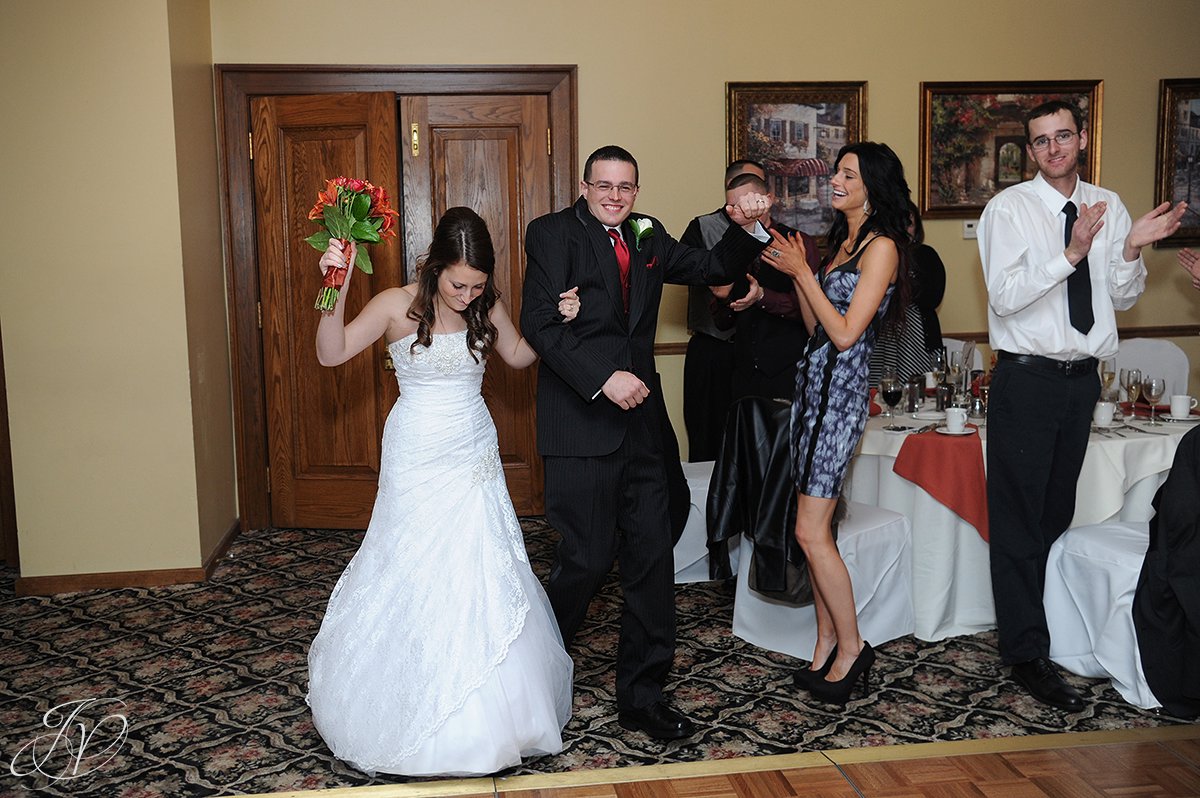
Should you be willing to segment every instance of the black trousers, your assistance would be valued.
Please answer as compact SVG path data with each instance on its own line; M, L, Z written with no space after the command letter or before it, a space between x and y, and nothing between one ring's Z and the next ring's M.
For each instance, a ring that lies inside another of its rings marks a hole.
M1092 411L1100 390L1099 376L1093 371L1070 377L1057 371L1001 360L992 375L988 409L987 476L990 540L990 563L1002 664L1014 664L1049 655L1050 639L1042 601L1049 546L1067 529L1074 514L1077 482L1086 452Z
M685 356L683 382L683 413L689 448L689 463L715 460L721 448L726 416L732 401L732 384L734 364L734 345L732 341L725 341L697 331L689 340Z
M663 466L662 435L653 407L644 406L630 412L637 416L618 451L603 457L545 457L546 519L562 535L548 581L547 593L568 650L585 619L589 605L617 559L623 597L617 653L616 690L618 709L644 708L659 700L675 656L674 568L666 480Z

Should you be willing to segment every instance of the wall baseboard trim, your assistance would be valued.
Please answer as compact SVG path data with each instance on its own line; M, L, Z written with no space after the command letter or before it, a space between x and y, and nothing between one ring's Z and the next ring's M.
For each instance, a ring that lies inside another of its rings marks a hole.
M205 573L205 580L210 579L216 567L225 556L230 547L242 530L240 517L234 520L218 544L205 560L202 567Z
M16 596L50 595L101 589L117 589L135 587L156 587L169 585L204 582L210 579L213 572L241 531L241 519L237 518L231 524L219 543L200 568L165 569L24 577L19 576L15 579L14 592Z
M179 569L166 569L23 577L17 577L14 586L15 596L49 595L100 589L116 589L134 587L153 587L206 581L207 575L204 568L183 568Z
M1200 336L1200 325L1174 325L1164 326L1124 327L1118 329L1119 338L1124 339L1137 337L1146 338L1182 338ZM679 355L686 354L687 341L655 343L654 356ZM944 337L984 344L988 343L988 331L977 332L944 332Z

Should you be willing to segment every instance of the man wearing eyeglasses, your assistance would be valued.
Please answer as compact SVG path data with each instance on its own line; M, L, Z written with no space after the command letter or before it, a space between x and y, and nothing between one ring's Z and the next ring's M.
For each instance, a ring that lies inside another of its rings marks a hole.
M1033 108L1026 117L1027 154L1039 168L1035 178L998 192L985 207L978 228L978 242L988 295L989 342L998 359L990 384L987 460L991 574L1002 664L1011 666L1012 677L1041 702L1069 712L1082 711L1083 699L1049 661L1050 639L1042 602L1048 548L1068 527L1074 514L1076 487L1088 441L1092 411L1100 391L1097 361L1116 356L1118 344L1115 311L1131 308L1144 289L1147 274L1140 249L1177 231L1186 206L1166 203L1133 221L1116 193L1079 180L1078 168L1089 139L1078 110L1063 101L1052 101Z
M526 234L527 265L521 313L522 333L542 358L538 376L537 415L538 451L544 457L546 519L562 535L546 588L568 650L585 618L589 604L617 559L624 601L616 659L616 692L620 725L664 740L693 735L695 724L663 702L663 688L673 662L675 644L674 575L663 440L668 422L653 350L663 283L723 284L744 271L763 249L768 236L759 225L754 236L733 225L711 252L679 244L652 216L631 215L638 191L637 161L623 147L607 146L593 152L586 162L578 200L570 207L531 221ZM571 324L563 324L557 310L558 294L577 285L581 308ZM753 220L769 210L767 197L757 194L741 198L738 211Z

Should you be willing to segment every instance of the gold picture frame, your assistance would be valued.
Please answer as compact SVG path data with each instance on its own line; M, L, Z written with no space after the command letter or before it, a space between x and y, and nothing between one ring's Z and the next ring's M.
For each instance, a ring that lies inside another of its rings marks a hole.
M1179 247L1200 245L1200 78L1166 79L1160 81L1158 133L1156 160L1156 205L1169 201L1173 204L1183 201L1188 203L1188 209L1183 218L1181 228L1173 235L1155 243L1154 247Z
M768 184L775 196L771 219L813 235L822 245L834 213L830 204L829 178L838 152L843 145L863 140L866 132L867 82L730 82L726 84L727 136L728 160L751 159L764 164Z
M1019 82L921 82L920 115L919 208L924 218L977 218L990 198L1005 187L1032 178L1037 171L1025 147L1024 114L1041 103L1057 99L1074 103L1083 115L1089 140L1080 165L1080 178L1095 184L1099 178L1101 132L1102 80L1085 80L1081 81Z

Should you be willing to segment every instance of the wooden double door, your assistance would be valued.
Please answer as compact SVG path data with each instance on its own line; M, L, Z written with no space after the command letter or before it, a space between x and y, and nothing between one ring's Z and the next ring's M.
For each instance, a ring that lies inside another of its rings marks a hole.
M389 91L253 97L250 102L255 233L260 305L270 525L364 529L370 516L377 484L383 423L398 393L383 341L340 367L324 368L315 361L314 338L319 315L312 307L321 281L317 254L303 240L317 229L306 217L326 179L340 175L364 178L386 188L401 211L400 238L371 248L374 275L356 274L350 285L346 317L351 318L375 292L411 281L438 219L447 208L462 205L476 210L487 222L496 252L495 283L515 322L519 316L524 262L523 234L528 221L555 208L548 98L545 94L461 95L402 95ZM508 485L518 514L542 513L542 469L534 438L534 369L512 370L495 357L488 364L483 393L496 424Z

